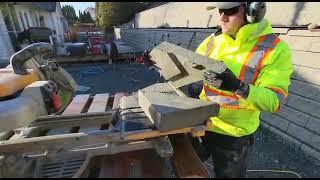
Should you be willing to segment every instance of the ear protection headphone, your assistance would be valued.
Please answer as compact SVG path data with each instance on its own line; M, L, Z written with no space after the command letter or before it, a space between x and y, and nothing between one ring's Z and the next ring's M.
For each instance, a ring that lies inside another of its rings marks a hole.
M246 5L246 19L248 23L256 23L261 21L264 17L266 13L266 3L264 2L247 2Z

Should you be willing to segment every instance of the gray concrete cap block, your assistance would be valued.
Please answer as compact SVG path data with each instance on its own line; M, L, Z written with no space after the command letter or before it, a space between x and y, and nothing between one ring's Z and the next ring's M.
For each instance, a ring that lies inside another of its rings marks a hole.
M138 97L139 103L141 107L144 111L149 119L153 122L156 128L162 132L178 129L195 126L201 125L212 116L217 116L219 111L219 105L215 103L192 98L176 96L168 95L161 93L148 92L138 91Z

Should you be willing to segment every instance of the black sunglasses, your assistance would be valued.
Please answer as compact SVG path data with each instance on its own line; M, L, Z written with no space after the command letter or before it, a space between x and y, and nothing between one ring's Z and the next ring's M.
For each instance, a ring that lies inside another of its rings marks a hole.
M224 15L229 16L233 15L239 12L240 6L238 6L228 9L219 9L219 14L222 15L220 14L224 13Z

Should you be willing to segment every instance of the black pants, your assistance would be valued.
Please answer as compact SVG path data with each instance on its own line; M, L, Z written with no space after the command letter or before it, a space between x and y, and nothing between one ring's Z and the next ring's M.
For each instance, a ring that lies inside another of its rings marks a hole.
M233 137L211 132L207 131L205 136L201 137L202 141L201 144L197 138L190 138L192 144L199 156L202 161L207 160L211 154L214 167L214 172L217 178L237 178L244 177L246 171L248 160L248 153L252 145L254 140L252 135L241 137Z

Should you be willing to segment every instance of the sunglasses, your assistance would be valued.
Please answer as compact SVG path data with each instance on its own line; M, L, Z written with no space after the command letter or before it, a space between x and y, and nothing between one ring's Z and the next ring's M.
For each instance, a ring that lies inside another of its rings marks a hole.
M238 7L234 7L229 9L219 9L219 13L221 16L222 13L227 16L230 16L235 14L239 12L240 6L236 6Z

